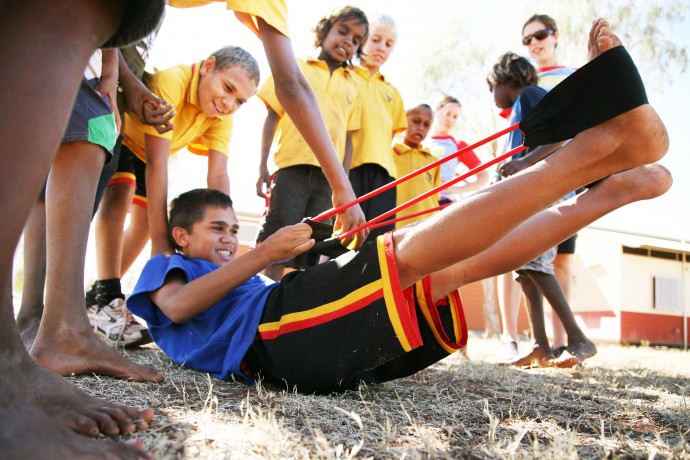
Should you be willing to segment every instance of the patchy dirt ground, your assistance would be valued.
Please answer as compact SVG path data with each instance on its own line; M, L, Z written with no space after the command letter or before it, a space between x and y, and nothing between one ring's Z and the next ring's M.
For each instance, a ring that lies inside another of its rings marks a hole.
M129 383L96 376L75 377L70 380L94 395L133 405L155 407L157 415L149 431L135 434L158 459L196 458L213 459L252 458L518 458L631 458L690 458L690 354L681 350L645 347L599 346L599 354L578 368L526 370L498 367L492 361L499 344L494 340L471 337L467 359L457 354L410 378L334 396L307 396L259 385L249 388L241 383L220 381L173 364L153 345L126 354L133 360L164 370L167 379L161 384Z

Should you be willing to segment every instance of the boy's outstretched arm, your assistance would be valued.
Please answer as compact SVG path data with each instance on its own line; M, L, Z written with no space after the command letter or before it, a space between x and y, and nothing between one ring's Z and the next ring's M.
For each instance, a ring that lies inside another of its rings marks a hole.
M554 152L564 144L564 142L557 142L559 143L550 144L537 147L531 150L521 158L508 161L500 167L500 174L504 177L508 177L521 171L526 168L535 164L539 161L545 158Z
M349 203L356 198L344 169L329 137L314 94L296 62L290 39L261 19L257 17L260 35L275 82L276 96L314 153L333 191L333 205L337 206ZM343 231L347 231L365 222L365 218L359 204L348 208L337 216L336 228L340 227ZM368 233L368 228L359 232L357 241L364 241Z
M262 133L261 154L259 169L259 177L256 184L256 190L258 197L267 198L267 193L270 189L271 183L270 175L267 164L271 146L273 141L276 129L280 119L279 115L275 111L269 107L267 111L267 116L265 120Z
M316 241L311 238L311 227L303 222L282 228L254 249L201 277L189 282L178 272L170 272L163 287L151 293L150 298L170 320L176 323L183 323L212 307L234 289L272 264L284 262L310 249ZM173 231L173 237L183 229L176 227Z
M146 168L147 211L151 241L151 255L162 254L170 255L175 252L168 238L167 196L168 186L168 163L170 152L170 140L146 134L145 136Z

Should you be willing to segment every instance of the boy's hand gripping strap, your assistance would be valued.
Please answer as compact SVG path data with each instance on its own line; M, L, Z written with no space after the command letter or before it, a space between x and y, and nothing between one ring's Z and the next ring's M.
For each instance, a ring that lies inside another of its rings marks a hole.
M520 128L524 134L524 145L531 147L549 144L573 138L576 134L604 122L641 105L649 102L638 70L624 46L617 46L597 57L565 79L542 98L540 102L520 121Z

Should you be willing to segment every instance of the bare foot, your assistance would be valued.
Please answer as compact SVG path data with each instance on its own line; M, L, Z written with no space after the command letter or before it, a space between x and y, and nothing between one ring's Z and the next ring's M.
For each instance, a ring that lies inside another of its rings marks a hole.
M621 42L617 36L612 33L608 21L602 18L598 18L593 23L589 37L588 48L589 60L592 60L598 56L616 46L620 46Z
M144 451L140 441L133 444L91 440L73 432L17 394L9 391L5 386L0 384L0 418L4 421L0 427L0 448L3 458L42 459L68 458L73 459L152 459L151 455Z
M64 376L86 374L95 374L111 376L121 379L142 382L159 382L163 380L163 374L154 369L134 363L128 360L117 351L100 340L90 329L79 331L79 325L61 327L41 328L38 336L31 349L30 354L36 362L45 368Z
M497 363L502 366L512 366L524 368L546 367L550 366L551 361L555 358L550 348L544 349L535 344L531 351L527 354L511 360Z
M0 381L0 385L4 389L21 395L34 406L59 419L72 430L85 435L96 436L101 432L107 435L114 435L147 429L154 415L153 408L139 409L109 402L88 395L72 384L56 374L40 367L25 354L18 357L18 362L0 361L0 374L12 377Z
M558 359L552 360L552 365L556 367L565 368L572 367L597 354L597 348L591 341L587 340L579 343L569 344L567 348Z

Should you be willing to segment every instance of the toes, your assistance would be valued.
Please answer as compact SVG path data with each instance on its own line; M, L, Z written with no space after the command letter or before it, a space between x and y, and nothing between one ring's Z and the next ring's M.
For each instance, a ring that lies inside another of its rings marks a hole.
M130 433L134 431L134 425L131 420L124 413L108 409L102 409L97 411L93 411L89 414L99 425L101 432L109 436L113 436L122 433Z
M93 418L75 413L71 413L61 418L62 418L69 429L75 432L86 436L95 437L101 432L98 423Z

